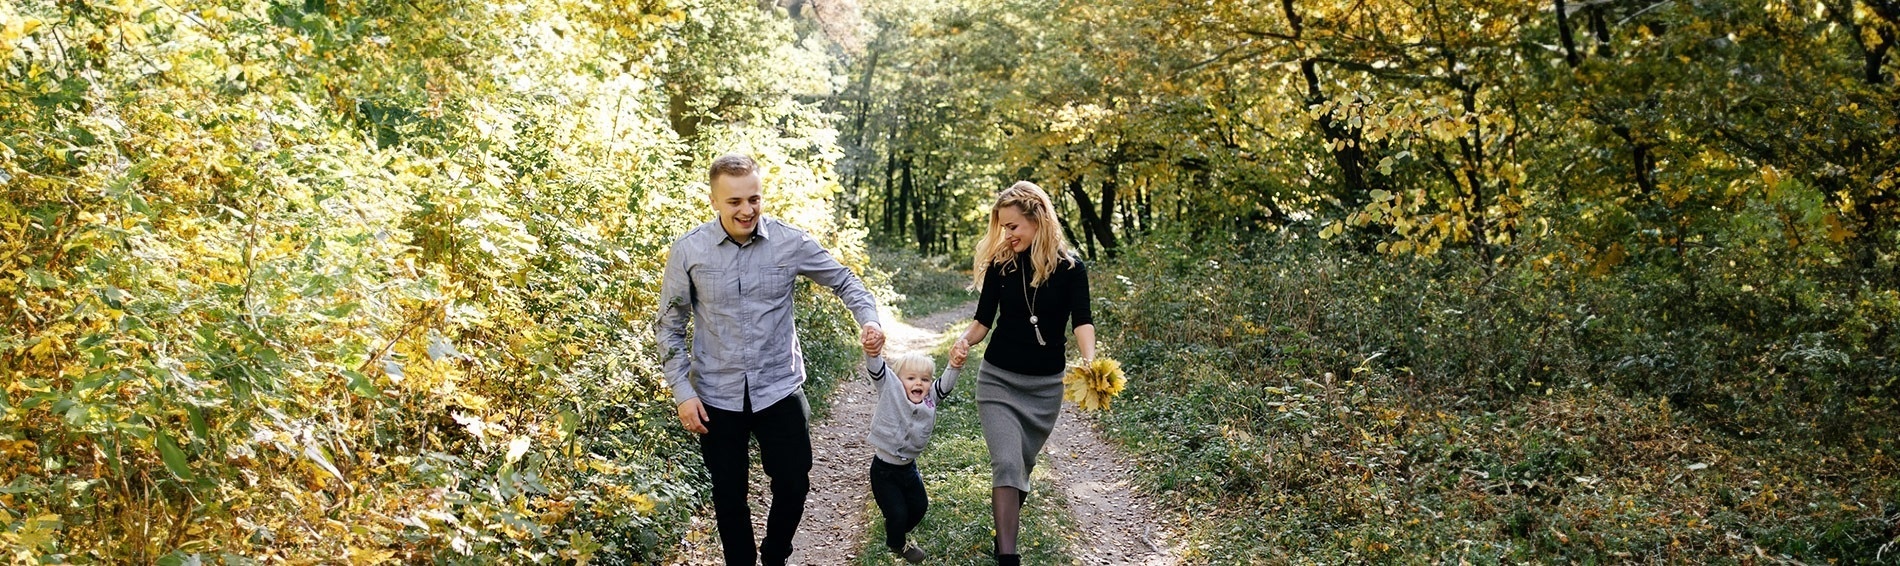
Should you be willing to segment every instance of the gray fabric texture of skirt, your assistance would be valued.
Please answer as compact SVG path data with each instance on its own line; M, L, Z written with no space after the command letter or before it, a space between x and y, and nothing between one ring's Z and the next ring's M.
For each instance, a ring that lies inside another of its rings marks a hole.
M1030 490L1029 478L1036 458L1056 423L1060 412L1063 392L1062 373L1045 376L1033 376L1009 372L984 362L980 367L976 395L980 419L992 463L993 487L1014 487L1026 493Z

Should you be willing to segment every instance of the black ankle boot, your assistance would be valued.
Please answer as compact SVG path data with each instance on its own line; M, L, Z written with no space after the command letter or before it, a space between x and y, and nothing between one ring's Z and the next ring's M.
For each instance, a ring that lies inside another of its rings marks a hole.
M998 566L1020 566L1021 562L1020 555L1016 554L998 554L996 557Z

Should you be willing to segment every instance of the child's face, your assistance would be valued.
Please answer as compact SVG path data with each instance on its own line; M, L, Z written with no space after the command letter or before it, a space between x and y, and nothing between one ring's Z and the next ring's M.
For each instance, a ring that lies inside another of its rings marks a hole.
M912 403L919 403L923 402L930 386L934 379L930 374L917 370L911 370L898 373L908 397Z

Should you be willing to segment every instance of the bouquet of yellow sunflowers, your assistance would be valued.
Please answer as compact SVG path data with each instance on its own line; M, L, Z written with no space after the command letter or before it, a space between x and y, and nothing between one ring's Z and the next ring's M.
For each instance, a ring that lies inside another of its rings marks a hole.
M1093 360L1071 367L1064 377L1064 395L1065 399L1075 402L1079 408L1090 411L1108 409L1112 398L1124 389L1126 380L1120 362L1104 357L1098 357Z

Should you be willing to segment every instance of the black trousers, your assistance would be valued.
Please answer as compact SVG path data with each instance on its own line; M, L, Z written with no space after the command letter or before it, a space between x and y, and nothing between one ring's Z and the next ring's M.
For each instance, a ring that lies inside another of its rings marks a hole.
M763 409L737 412L705 407L710 419L706 424L708 432L700 437L701 452L711 479L715 517L726 565L753 566L760 557L767 566L783 564L793 551L792 540L802 516L810 486L809 474L813 464L813 455L804 405L796 393ZM752 437L758 440L763 471L770 480L771 499L763 541L755 548L748 500L750 467L749 441Z
M891 550L901 552L905 545L907 535L920 523L928 508L929 503L924 484L914 462L904 465L891 464L873 456L869 472L869 476L875 501L885 519L886 543Z

